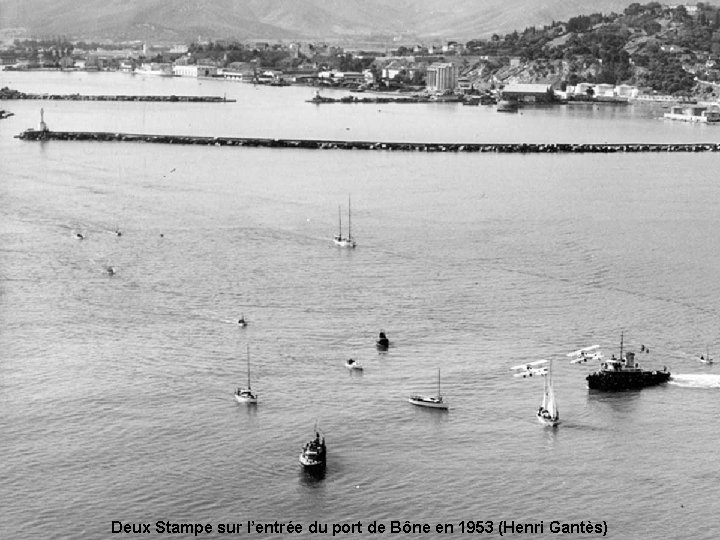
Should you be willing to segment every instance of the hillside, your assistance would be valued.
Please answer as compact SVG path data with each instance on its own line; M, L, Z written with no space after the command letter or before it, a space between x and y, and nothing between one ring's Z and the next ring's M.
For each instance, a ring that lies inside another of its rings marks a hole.
M187 42L201 37L213 39L223 38L280 40L289 39L366 40L374 36L381 42L399 36L409 39L452 39L463 40L511 31L593 12L620 12L631 2L627 0L597 0L591 3L584 0L457 0L451 3L432 0L113 0L0 0L0 28L23 28L30 37L63 36L82 39L144 40L174 42Z
M648 88L663 94L701 94L714 97L720 92L720 7L702 3L692 15L682 8L672 9L655 2L643 5L635 3L619 14L578 16L540 28L529 28L494 39L468 42L468 52L478 58L493 58L491 62L481 61L463 74L477 83L503 82L544 83L559 86L583 82L615 85L623 83ZM515 63L509 62L509 57L517 58Z

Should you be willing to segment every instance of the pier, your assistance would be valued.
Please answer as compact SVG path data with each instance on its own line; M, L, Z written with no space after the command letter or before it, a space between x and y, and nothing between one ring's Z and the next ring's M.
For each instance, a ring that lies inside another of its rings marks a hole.
M116 101L139 102L183 102L214 103L235 102L236 100L223 97L213 96L194 96L172 95L92 95L70 94L38 94L26 93L4 87L0 91L0 100L49 100L72 101Z
M384 142L302 139L250 138L238 137L214 137L170 135L137 134L114 132L70 132L29 129L14 137L28 141L77 141L150 143L219 146L347 150L369 150L435 152L456 152L537 153L626 153L649 152L720 152L720 143L442 143L410 142Z

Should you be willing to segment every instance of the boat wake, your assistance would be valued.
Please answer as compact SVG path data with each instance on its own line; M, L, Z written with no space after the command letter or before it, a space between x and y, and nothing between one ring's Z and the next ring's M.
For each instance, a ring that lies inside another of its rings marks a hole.
M676 375L672 375L668 383L678 386L688 388L720 388L720 374L678 374Z

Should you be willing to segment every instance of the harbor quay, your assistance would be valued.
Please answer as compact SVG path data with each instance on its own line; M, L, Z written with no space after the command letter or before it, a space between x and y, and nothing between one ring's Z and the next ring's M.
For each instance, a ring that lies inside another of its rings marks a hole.
M486 152L509 153L619 153L658 152L720 152L720 143L438 143L416 142L388 142L297 139L219 137L122 133L118 132L72 132L29 129L14 137L25 141L76 141L123 142L248 147L291 148L330 150L374 150L430 152Z

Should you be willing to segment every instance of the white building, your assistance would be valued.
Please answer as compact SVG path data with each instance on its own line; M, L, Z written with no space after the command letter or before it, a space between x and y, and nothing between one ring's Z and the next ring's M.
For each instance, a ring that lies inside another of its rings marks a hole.
M440 93L444 93L448 91L454 91L457 86L457 68L451 63L433 63L427 68L426 81L426 90L429 92Z
M212 77L217 75L217 67L213 66L189 65L176 65L172 67L173 75L187 77Z

